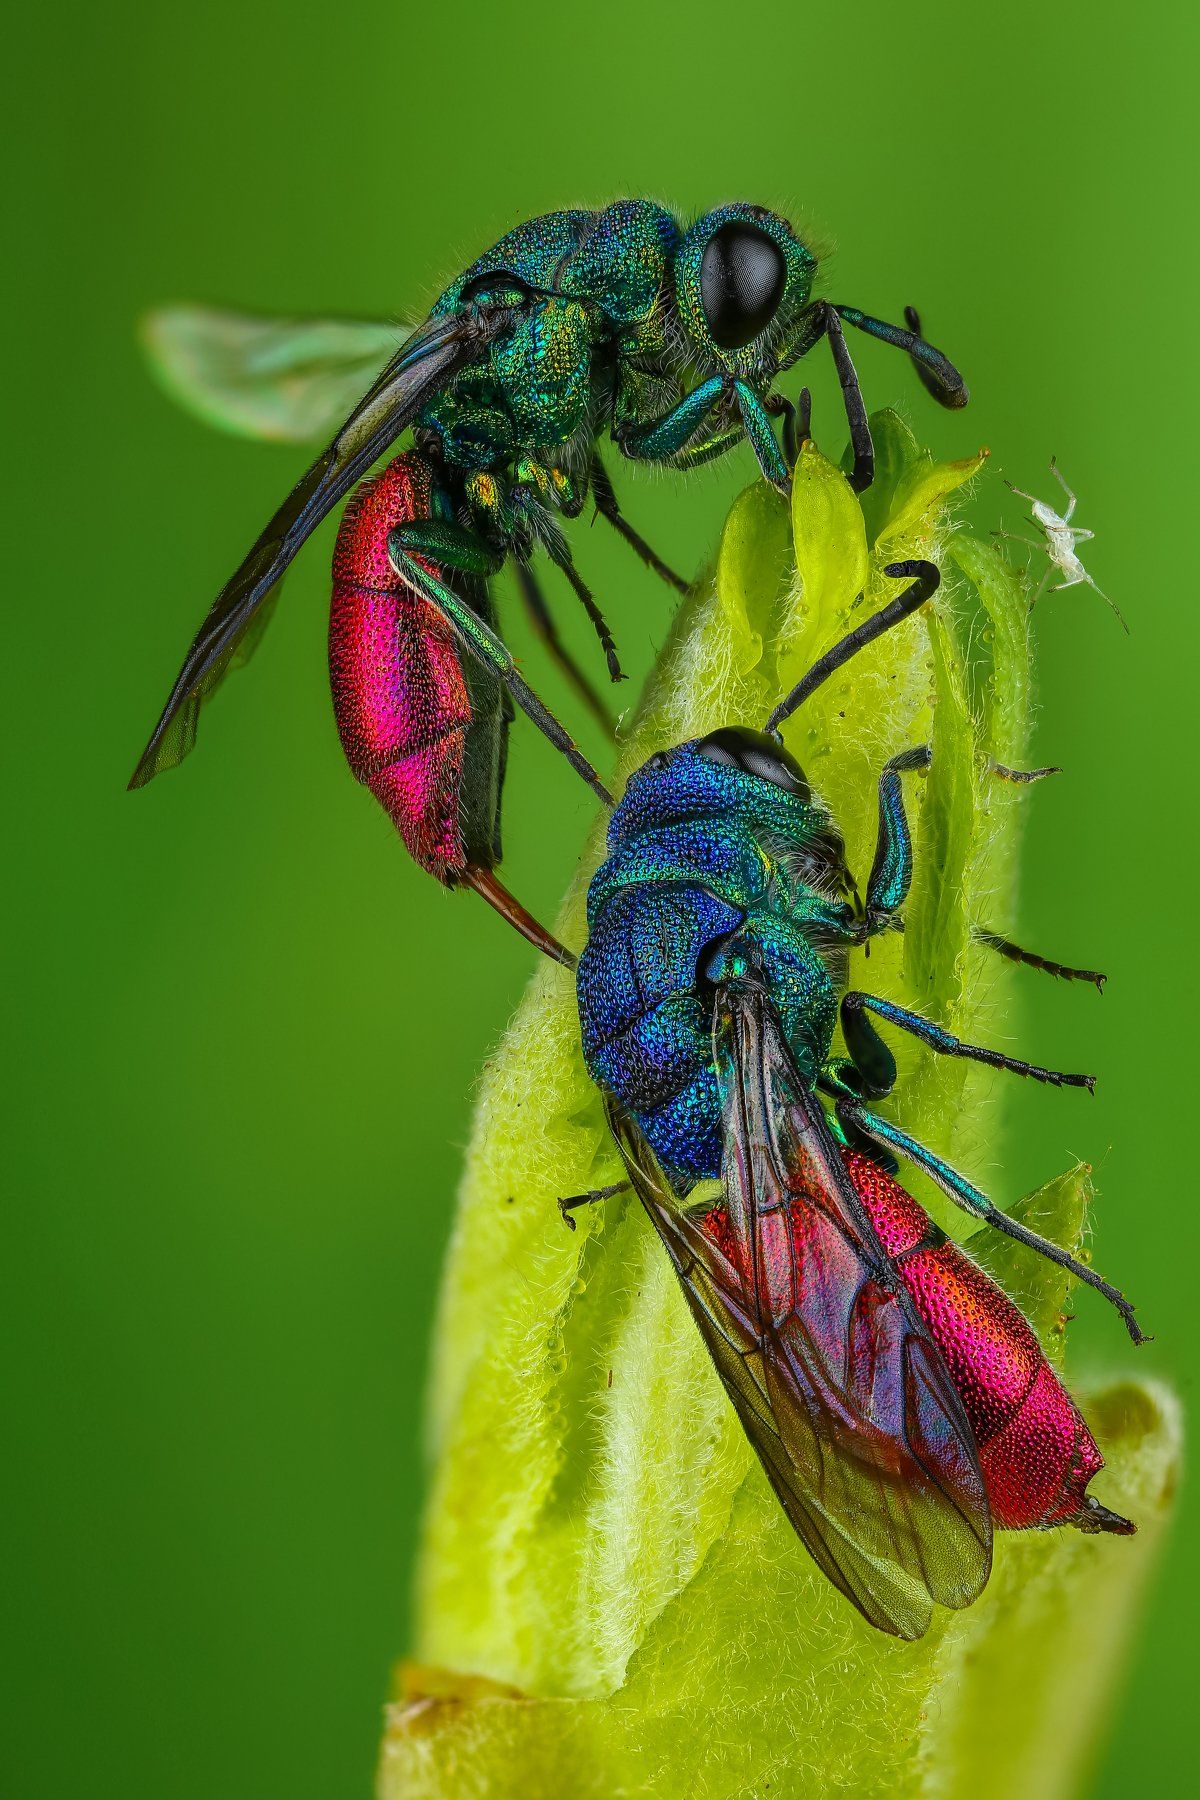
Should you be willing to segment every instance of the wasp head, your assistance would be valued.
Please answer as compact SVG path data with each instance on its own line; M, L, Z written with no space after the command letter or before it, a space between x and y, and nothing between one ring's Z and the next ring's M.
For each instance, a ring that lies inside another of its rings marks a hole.
M773 374L781 347L809 300L817 260L784 219L759 206L739 203L721 207L696 222L684 236L673 259L677 309L690 348L705 368L747 378Z

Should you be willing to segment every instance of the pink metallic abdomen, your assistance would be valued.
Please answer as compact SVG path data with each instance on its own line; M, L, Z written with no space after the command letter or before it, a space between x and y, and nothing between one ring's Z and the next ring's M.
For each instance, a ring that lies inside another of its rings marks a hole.
M975 1434L981 1470L995 1525L1008 1529L1040 1528L1079 1521L1085 1512L1087 1484L1104 1465L1099 1450L1078 1409L1045 1358L1031 1325L1003 1291L950 1240L931 1248L914 1249L930 1227L926 1213L901 1186L864 1155L846 1149L845 1164L887 1254L896 1260L901 1276L942 1355Z
M396 576L387 556L387 537L396 524L430 517L431 482L428 466L418 454L400 454L378 475L361 483L344 513L334 550L329 655L334 711L342 746L352 772L380 801L418 865L450 885L466 866L459 812L464 750L473 712L457 646L442 615Z

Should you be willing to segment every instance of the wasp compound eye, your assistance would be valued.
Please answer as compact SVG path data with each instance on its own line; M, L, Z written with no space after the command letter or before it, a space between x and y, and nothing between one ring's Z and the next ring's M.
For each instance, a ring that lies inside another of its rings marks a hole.
M787 266L782 250L765 232L743 221L729 221L712 235L703 253L700 270L701 302L714 342L724 350L739 350L752 342L772 321L786 287Z
M734 767L784 790L807 802L811 799L811 790L802 769L793 757L766 734L739 727L720 729L695 743L695 753L710 761Z

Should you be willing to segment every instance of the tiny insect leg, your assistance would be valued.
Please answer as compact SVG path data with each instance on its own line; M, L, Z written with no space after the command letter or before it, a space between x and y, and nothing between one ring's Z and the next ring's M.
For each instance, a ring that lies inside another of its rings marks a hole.
M574 1211L586 1206L600 1202L628 1190L631 1185L628 1180L623 1180L608 1186L583 1192L577 1195L560 1198L557 1203L565 1225L572 1231L576 1230L576 1223L572 1215Z
M894 1057L868 1015L872 1014L911 1035L935 1053L977 1062L1055 1086L1067 1086L1094 1090L1095 1076L1060 1072L1014 1058L993 1050L965 1043L934 1022L900 1005L852 989L843 996L839 1009L848 1056L857 1076L857 1092L869 1098L881 1098L891 1092L897 1076Z
M502 641L472 609L413 556L408 528L401 526L390 534L388 542L389 556L397 573L442 613L468 652L501 679L515 702L609 808L614 802L593 768L564 729L520 675L510 652ZM448 556L441 559L457 566Z
M1066 510L1062 516L1064 522L1070 522L1076 506L1076 495L1067 483L1059 468L1056 458L1052 456L1050 463L1050 469L1058 481L1067 497L1068 503Z
M591 485L597 512L611 524L649 568L682 595L689 592L689 584L658 556L647 542L628 521L622 512L609 476L598 455L594 455L591 464Z
M924 1171L961 1209L1042 1255L1103 1295L1118 1310L1135 1345L1149 1340L1136 1321L1134 1307L1120 1291L1063 1249L1009 1217L959 1172L897 1127L853 1101L843 1100L837 1105L837 1117L844 1131L855 1129L902 1156Z

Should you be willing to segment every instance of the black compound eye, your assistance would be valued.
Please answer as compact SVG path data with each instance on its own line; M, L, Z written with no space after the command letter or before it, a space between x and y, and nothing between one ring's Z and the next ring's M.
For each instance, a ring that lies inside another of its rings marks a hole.
M786 283L787 267L783 253L771 237L753 225L740 221L731 221L718 228L706 246L701 259L700 284L702 306L712 338L721 349L734 350L747 346L769 325L779 305Z
M695 744L696 753L708 760L734 767L784 790L807 803L811 801L811 790L802 769L793 757L769 736L746 728L732 727L718 730Z

